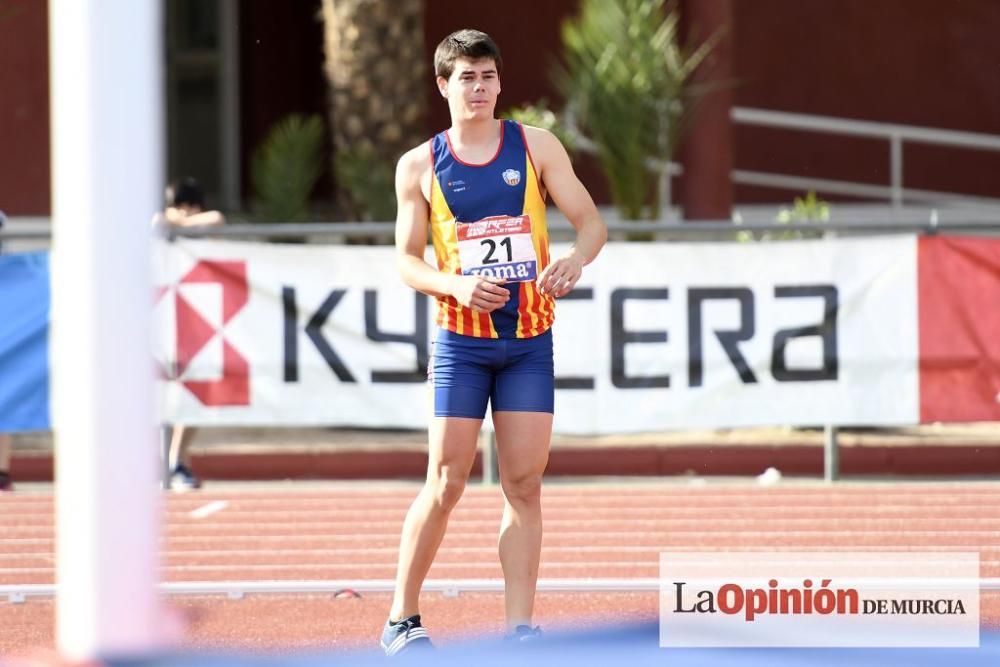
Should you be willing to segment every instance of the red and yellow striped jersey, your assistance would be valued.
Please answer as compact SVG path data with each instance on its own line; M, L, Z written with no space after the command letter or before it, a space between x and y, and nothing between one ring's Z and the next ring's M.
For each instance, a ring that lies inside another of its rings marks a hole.
M530 154L522 125L514 121L501 121L502 137L497 153L488 163L466 164L455 155L446 132L438 133L430 143L433 170L430 203L431 235L439 270L461 274L483 274L507 278L511 297L505 306L490 313L478 313L461 305L452 297L438 297L437 325L462 335L490 338L527 338L542 334L550 328L554 319L554 298L539 292L535 279L549 263L549 248L544 197Z

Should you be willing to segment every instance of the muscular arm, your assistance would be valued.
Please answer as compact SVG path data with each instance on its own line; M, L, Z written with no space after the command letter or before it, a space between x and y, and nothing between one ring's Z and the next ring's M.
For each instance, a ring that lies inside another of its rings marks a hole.
M503 306L509 299L509 290L500 286L503 281L481 277L450 274L439 271L424 260L429 220L429 205L421 186L421 178L426 176L428 165L426 145L421 145L405 154L399 160L396 172L397 217L395 235L397 266L403 281L412 288L434 297L452 296L461 304L478 312L489 312Z
M577 177L565 149L555 136L548 131L525 126L526 136L542 181L556 205L576 230L576 241L566 254L549 264L539 277L538 282L541 291L558 297L569 293L581 276L583 267L594 259L607 240L607 231L590 195Z
M402 155L397 165L395 184L397 200L397 216L395 232L395 243L397 255L397 267L404 282L416 290L435 297L451 295L451 277L438 271L423 259L427 243L427 231L429 219L429 207L421 189L421 169L415 153L419 148Z

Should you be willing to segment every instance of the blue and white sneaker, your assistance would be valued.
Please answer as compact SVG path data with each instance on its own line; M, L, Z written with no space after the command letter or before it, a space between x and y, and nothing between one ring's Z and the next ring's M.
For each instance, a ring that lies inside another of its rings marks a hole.
M173 470L170 479L170 489L177 492L185 492L199 489L201 486L201 482L188 467L183 464L178 464Z
M514 632L515 633L505 636L505 640L516 642L532 642L542 639L542 632L540 626L532 627L528 625L517 625Z
M380 643L387 656L392 657L404 651L433 647L426 630L421 624L419 615L414 615L394 623L387 620Z

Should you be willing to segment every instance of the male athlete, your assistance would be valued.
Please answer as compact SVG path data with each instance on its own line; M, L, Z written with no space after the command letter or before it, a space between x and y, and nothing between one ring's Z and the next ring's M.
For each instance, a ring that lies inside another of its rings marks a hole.
M429 374L433 384L434 415L429 428L429 463L426 482L408 512L402 531L395 595L380 643L388 655L431 642L420 622L417 598L445 531L448 518L464 490L473 463L479 431L489 402L496 431L500 479L505 503L499 537L499 554L505 581L507 637L523 641L541 634L531 623L542 539L540 488L549 453L554 401L553 351L550 328L554 318L554 298L568 294L606 241L606 229L589 194L576 177L563 145L548 131L494 118L503 63L498 48L486 33L463 29L446 37L436 49L434 61L437 86L450 109L451 127L400 157L396 174L398 209L396 228L397 264L404 282L438 300L437 331ZM545 214L545 195L549 195L576 230L576 243L563 257L550 259ZM429 229L436 256L436 267L424 262Z

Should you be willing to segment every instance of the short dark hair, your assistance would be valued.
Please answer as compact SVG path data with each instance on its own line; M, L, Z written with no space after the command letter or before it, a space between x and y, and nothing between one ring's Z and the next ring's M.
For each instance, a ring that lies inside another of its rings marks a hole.
M452 33L443 39L435 50L434 59L435 75L449 79L454 69L454 63L459 58L474 60L489 58L495 62L498 74L502 68L502 60L499 48L489 35L481 31L473 29L463 29Z
M186 177L171 182L166 188L165 193L165 198L166 206L171 207L177 207L185 205L204 208L204 192L197 180L191 177Z

